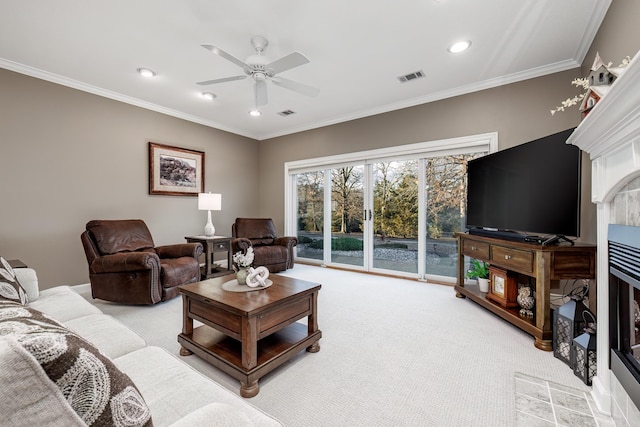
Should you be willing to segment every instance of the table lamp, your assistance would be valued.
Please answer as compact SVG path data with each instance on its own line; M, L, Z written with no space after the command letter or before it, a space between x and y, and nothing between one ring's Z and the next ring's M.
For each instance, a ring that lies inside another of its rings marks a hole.
M198 210L208 210L208 219L204 229L205 236L209 237L214 236L215 232L215 228L212 222L211 215L211 210L220 211L221 209L221 194L203 193L198 193Z

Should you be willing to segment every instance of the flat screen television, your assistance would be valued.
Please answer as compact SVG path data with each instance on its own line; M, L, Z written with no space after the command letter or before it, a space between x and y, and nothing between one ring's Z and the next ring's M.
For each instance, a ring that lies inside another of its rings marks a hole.
M564 131L469 161L468 166L468 188L466 222L467 227L472 234L485 234L478 230L505 232L516 232L523 236L580 236L581 164L581 151L577 146L565 144L573 129Z

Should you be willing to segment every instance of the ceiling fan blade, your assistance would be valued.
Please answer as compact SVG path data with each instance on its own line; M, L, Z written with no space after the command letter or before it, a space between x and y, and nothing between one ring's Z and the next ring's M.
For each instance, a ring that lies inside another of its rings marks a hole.
M279 76L271 79L271 80L275 85L297 92L310 97L315 97L319 94L320 90L316 88L288 79Z
M266 80L256 80L254 88L255 92L255 101L256 107L268 104Z
M298 52L294 52L268 64L265 68L273 75L277 74L279 73L310 62L308 58L302 54Z
M223 50L213 45L207 44L202 44L201 46L215 54L234 63L243 69L250 68L249 65L237 58Z
M195 84L202 85L208 85L213 84L222 83L230 81L233 81L245 79L249 76L244 75L242 76L235 76L223 78L204 81L198 82Z

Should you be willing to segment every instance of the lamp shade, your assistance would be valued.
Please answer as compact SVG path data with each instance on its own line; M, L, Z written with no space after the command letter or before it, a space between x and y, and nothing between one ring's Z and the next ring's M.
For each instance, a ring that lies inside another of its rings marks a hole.
M221 194L209 193L198 193L198 210L210 210L221 211Z

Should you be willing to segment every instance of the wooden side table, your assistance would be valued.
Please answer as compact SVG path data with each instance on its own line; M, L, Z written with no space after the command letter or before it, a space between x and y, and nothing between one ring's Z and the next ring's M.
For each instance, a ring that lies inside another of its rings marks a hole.
M18 259L14 259L12 260L7 260L8 264L9 263L12 268L27 268L28 266L20 260Z
M201 243L204 249L203 253L205 257L204 271L202 273L202 278L207 279L234 273L232 266L232 258L231 237L219 236L207 236L201 235L199 236L186 236L185 238L188 243ZM222 253L227 252L227 268L216 266L214 258L214 253Z

